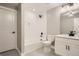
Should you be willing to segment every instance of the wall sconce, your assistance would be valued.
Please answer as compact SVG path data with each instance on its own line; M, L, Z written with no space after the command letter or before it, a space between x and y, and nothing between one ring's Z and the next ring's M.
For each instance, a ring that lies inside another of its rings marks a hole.
M42 15L41 14L37 15L40 17L38 18L42 18Z

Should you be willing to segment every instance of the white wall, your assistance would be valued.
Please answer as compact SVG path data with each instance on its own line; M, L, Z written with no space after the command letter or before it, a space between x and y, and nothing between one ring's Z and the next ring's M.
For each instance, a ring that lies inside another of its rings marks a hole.
M24 49L27 54L28 50L29 52L36 48L41 47L39 46L40 44L40 35L42 31L44 33L44 37L43 37L45 40L46 36L46 12L42 11L37 11L39 10L33 11L28 10L28 7L27 9L26 4L22 4L22 26L25 26L21 28L24 28L22 30L23 34L21 35L25 38L23 38L24 42ZM43 16L41 19L37 16L40 14L44 15Z
M45 36L46 34L46 22L45 15L47 15L43 12L42 11L43 17L42 19L39 19L38 14L41 12L36 13L31 11L25 11L24 18L24 31L25 33L24 34L25 38L24 36L25 41L25 45L32 44L34 44L40 41L40 36L41 32L43 32ZM44 38L45 40L45 37Z
M55 35L60 33L60 7L56 7L54 8L53 8L47 11L47 35Z

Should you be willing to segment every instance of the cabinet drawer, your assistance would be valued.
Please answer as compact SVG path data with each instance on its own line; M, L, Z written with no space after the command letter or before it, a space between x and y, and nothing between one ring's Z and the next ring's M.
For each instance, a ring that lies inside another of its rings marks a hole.
M75 39L66 38L60 37L55 37L55 41L68 43L68 44L79 45L79 40Z
M60 37L55 37L55 41L58 42L56 41L61 42L66 42L64 43L68 42L68 39L67 39Z

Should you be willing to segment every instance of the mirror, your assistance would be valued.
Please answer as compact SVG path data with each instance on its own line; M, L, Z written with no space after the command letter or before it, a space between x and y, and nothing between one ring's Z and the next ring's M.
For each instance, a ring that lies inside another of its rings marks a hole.
M61 31L61 34L66 34L70 32L71 31L76 31L76 33L79 33L79 8L77 9L68 11L64 13L61 13L60 20L60 25L61 29L60 27Z

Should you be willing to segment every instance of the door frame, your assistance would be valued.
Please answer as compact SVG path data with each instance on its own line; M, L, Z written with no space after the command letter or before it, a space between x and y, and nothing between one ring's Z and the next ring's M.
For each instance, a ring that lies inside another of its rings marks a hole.
M17 49L18 51L17 44L17 10L16 10L9 8L2 6L0 6L0 9L3 9L9 11L14 12L16 16L16 44L15 49Z

